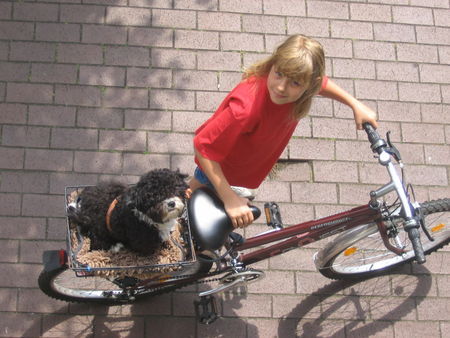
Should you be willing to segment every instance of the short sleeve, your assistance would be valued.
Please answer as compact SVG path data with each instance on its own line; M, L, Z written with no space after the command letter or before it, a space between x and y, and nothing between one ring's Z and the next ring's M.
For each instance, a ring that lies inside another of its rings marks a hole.
M246 111L244 102L236 97L230 97L227 103L223 109L215 113L214 116L198 129L194 138L194 145L196 150L204 157L214 161L221 162L231 151L240 135L245 132L246 120Z
M320 88L319 94L326 88L329 78L325 75L324 75L322 79L321 90Z

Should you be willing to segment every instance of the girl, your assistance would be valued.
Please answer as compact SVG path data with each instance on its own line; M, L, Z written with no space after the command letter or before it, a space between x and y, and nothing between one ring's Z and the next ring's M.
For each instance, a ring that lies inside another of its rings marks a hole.
M253 216L248 206L249 200L238 195L230 186L238 186L254 189L261 184L286 147L300 119L308 113L314 96L318 94L341 102L352 108L357 128L362 130L362 124L368 122L377 128L376 113L339 87L325 76L325 59L322 46L316 41L301 35L295 35L290 37L276 49L272 56L252 66L245 71L242 82L237 85L222 102L215 114L196 130L194 139L195 161L198 166L189 185L192 191L203 185L209 185L213 187L223 202L227 213L236 227L243 227L253 222Z

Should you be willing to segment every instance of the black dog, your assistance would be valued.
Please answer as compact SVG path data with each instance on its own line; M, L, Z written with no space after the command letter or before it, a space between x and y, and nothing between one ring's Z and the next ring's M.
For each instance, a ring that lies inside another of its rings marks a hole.
M188 186L184 179L188 176L168 169L153 170L142 176L136 185L129 186L113 181L100 183L96 186L84 188L79 195L76 203L72 203L67 210L69 219L79 226L81 234L91 239L91 251L100 249L107 250L119 243L132 250L145 255L150 255L168 239L172 228L176 223L184 208L185 193Z

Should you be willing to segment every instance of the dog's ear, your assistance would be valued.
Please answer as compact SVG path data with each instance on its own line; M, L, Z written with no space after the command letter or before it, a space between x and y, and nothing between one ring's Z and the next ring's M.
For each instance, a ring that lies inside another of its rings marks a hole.
M133 198L133 194L126 194L124 197L124 202L126 206L128 209L132 209L136 208L135 198Z

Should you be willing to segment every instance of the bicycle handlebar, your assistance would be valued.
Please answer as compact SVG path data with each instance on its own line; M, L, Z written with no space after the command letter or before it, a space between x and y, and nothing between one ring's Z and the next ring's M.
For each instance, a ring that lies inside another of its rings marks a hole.
M423 264L426 261L424 251L420 239L420 234L418 229L419 223L417 217L412 218L408 217L405 220L405 229L407 232L413 248L416 260L419 264ZM364 123L363 127L367 134L373 152L380 154L387 148L386 142L380 137L378 133L372 125L368 123ZM403 208L411 208L409 198L403 199L401 197ZM403 190L403 192L396 190L400 197L401 192L406 198L403 186L399 189ZM408 205L403 205L407 202Z

